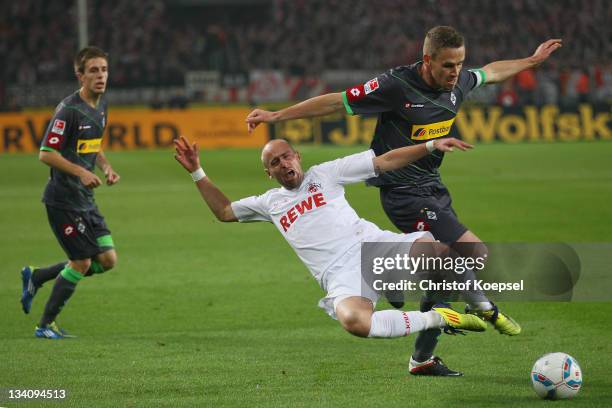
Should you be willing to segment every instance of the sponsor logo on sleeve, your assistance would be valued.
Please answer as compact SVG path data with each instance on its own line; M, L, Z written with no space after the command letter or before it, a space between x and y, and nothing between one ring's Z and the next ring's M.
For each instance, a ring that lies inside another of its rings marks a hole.
M349 102L352 102L357 101L365 97L364 85L357 85L346 90L346 95Z
M63 141L63 136L59 134L51 132L48 135L45 145L46 146L57 150L58 149L60 148Z
M366 83L365 85L364 83L364 90L366 95L369 94L379 88L379 83L377 78L374 78Z
M413 125L411 131L411 140L427 140L436 138L446 136L448 135L450 131L455 118L446 121L444 121L428 124L417 125Z
M51 132L59 135L63 135L65 130L66 122L62 120L56 119L53 124L53 126Z

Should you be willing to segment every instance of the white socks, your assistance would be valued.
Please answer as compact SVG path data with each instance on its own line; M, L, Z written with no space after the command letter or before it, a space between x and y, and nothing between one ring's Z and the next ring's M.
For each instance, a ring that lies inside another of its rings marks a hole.
M421 331L433 328L439 328L444 326L444 322L441 316L435 311L430 311L425 313L413 311L405 312L397 310L385 310L372 313L370 333L368 337L391 338L404 336Z
M439 313L432 310L429 311L421 314L425 321L425 327L421 330L427 330L435 328L444 328L447 324Z

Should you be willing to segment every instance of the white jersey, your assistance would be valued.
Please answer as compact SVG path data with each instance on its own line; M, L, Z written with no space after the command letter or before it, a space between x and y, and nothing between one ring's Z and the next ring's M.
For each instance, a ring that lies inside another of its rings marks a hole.
M365 180L375 176L373 161L375 155L372 150L363 152L311 167L304 175L303 183L295 190L288 190L283 187L272 189L261 195L244 198L231 204L234 214L240 222L264 221L273 222L319 283L324 272L350 248L382 232L376 225L359 217L347 201L344 194L344 185Z

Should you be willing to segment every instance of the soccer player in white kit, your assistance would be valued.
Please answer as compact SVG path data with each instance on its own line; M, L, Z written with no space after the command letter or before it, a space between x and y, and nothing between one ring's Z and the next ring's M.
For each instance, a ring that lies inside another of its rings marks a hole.
M362 285L361 264L361 243L366 242L435 242L429 231L401 234L382 230L374 224L359 217L344 197L344 185L359 182L406 165L423 157L435 150L449 152L456 148L465 150L473 146L453 138L438 139L422 144L395 149L377 157L369 150L317 165L304 172L301 167L301 156L287 141L280 139L270 141L263 148L261 158L267 175L279 181L280 187L269 190L262 195L249 197L232 202L219 190L205 174L200 165L198 146L183 137L175 141L176 159L191 175L204 200L217 218L225 222L242 222L265 221L273 223L310 271L327 295L318 303L331 317L338 320L347 332L360 337L400 337L433 328L445 328L481 331L486 330L486 323L475 315L458 313L446 305L438 305L428 312L391 310L373 311L380 294Z

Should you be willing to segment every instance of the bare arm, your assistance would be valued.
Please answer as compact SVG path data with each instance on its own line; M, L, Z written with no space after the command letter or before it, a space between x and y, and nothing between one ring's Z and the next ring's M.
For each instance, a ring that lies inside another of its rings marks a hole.
M314 97L284 109L274 112L257 109L253 110L246 118L249 134L261 123L273 123L287 120L312 117L325 115L344 110L344 106L342 93L330 93L323 95Z
M482 68L486 76L486 83L493 83L502 82L511 77L524 70L535 67L543 62L556 50L562 46L562 39L550 39L540 45L536 50L532 56L522 59L499 61L493 62L487 65Z
M108 185L113 185L117 183L120 179L119 174L115 172L109 162L105 156L104 151L100 150L97 155L96 160L96 164L98 168L102 170L105 175L106 180Z
M218 220L225 222L234 222L238 221L231 207L231 202L212 182L207 176L202 179L197 181L196 185L202 197ZM180 139L174 140L175 147L176 151L175 158L188 172L192 173L200 168L199 149L195 143L191 144L183 135Z
M373 160L375 170L377 174L381 174L385 172L396 170L404 167L411 163L416 161L429 154L425 142L417 145L409 146L391 150L384 154L376 157ZM452 152L454 147L464 151L474 146L454 138L446 138L433 141L433 147L438 150L445 152Z
M53 151L43 151L45 150L39 152L39 160L47 165L65 173L78 177L79 177L82 184L89 188L95 188L101 185L101 181L94 173L65 159L60 153Z

